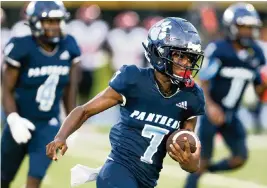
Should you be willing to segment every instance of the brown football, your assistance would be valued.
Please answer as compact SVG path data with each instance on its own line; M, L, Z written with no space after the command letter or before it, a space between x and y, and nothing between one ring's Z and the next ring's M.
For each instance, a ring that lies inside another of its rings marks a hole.
M188 141L189 141L191 153L193 153L195 152L197 148L196 147L196 143L198 139L195 133L187 130L181 129L172 133L168 138L166 144L166 149L168 153L171 152L170 144L175 143L175 142L179 145L181 149L185 151L185 142L184 137L187 137Z

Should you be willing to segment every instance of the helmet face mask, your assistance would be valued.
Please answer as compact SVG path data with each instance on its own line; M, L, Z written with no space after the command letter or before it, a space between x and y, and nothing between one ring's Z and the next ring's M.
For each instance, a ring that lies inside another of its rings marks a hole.
M44 29L44 34L42 36L44 41L48 42L49 43L55 43L59 42L61 35L62 37L61 27L60 29L60 24L61 20L57 18L45 18L40 20L42 25L43 31Z
M203 60L203 53L201 50L201 41L199 36L196 30L192 24L185 20L180 18L167 18L157 23L150 29L147 41L143 45L145 49L145 55L147 59L152 65L156 70L168 76L173 84L179 84L182 82L186 84L189 83L193 83L193 77L197 74L201 67ZM158 31L158 35L154 33ZM165 34L161 31L163 30Z
M259 33L260 31L259 27L246 26L240 25L242 26L237 25L236 28L237 26L238 31L236 35L236 41L240 44L245 47L247 47L251 46L251 45L255 39L259 37Z
M192 79L196 76L202 65L204 55L200 54L196 54L189 52L188 52L183 49L176 49L170 48L170 52L168 56L166 57L161 56L162 59L166 60L166 68L165 73L169 76L170 76L172 82L175 83L183 82L187 83L188 82L192 82Z
M66 10L63 3L58 1L40 1L34 2L30 2L26 10L27 17L29 25L33 35L41 40L46 43L52 44L56 44L60 41L63 36L64 38L64 33L65 21L69 18L69 14Z

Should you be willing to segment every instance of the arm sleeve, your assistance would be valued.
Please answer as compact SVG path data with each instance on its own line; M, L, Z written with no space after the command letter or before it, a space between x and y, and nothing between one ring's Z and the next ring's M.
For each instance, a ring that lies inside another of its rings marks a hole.
M124 65L117 71L111 79L109 83L109 86L122 95L125 101L123 102L126 102L126 99L130 97L135 87L136 81L138 77L138 72L139 72L137 67L133 65L130 66Z
M80 62L80 60L81 52L79 47L76 41L73 37L69 35L68 38L69 36L70 45L71 59L72 63L75 63L73 64Z
M197 116L204 115L205 113L205 103L204 94L200 99L197 105L193 108L192 112L193 116Z
M199 73L199 79L202 80L207 80L211 79L216 76L221 65L221 62L219 58L218 59L217 51L217 47L215 43L210 43L205 50L205 57L204 59L202 68Z
M205 101L204 94L201 88L200 87L197 95L195 95L195 99L194 99L191 107L190 108L188 118L189 119L196 116L200 116L205 114Z
M22 59L26 57L27 53L27 49L21 38L12 38L7 44L4 49L4 58L6 63L14 67L21 67Z

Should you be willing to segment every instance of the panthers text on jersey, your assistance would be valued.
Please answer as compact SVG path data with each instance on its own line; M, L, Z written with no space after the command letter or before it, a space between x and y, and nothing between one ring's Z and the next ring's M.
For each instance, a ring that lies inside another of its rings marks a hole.
M166 154L166 148L165 148L167 137L176 130L181 128L184 122L190 118L204 114L204 96L202 91L196 84L195 87L179 89L170 97L164 97L160 92L154 77L154 69L150 68L138 68L134 65L128 66L124 65L121 69L116 72L108 85L123 96L124 101L120 108L121 114L119 122L112 127L110 134L110 140L112 148L109 158L127 167L143 185L150 187L156 186L162 166L163 160Z
M12 66L20 69L20 72L16 86L15 93L15 99L18 112L21 116L30 120L46 120L54 117L58 118L60 110L60 102L63 90L69 80L69 74L72 63L76 63L79 61L80 51L73 37L68 35L58 44L52 52L44 51L38 44L35 38L30 35L23 37L14 37L8 42L4 50L5 58L6 63Z

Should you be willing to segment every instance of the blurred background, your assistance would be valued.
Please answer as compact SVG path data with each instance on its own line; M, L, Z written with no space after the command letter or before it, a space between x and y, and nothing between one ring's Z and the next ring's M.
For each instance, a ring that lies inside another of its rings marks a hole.
M142 67L149 66L145 60L143 47L141 43L146 39L148 29L156 22L165 17L181 17L190 21L198 30L202 38L203 48L213 40L223 37L222 16L224 11L232 2L134 2L108 1L94 2L68 1L64 3L71 16L66 26L65 32L74 36L82 50L82 60L79 71L79 104L84 103L106 87L114 72L124 64L135 64ZM201 181L201 188L229 187L238 188L256 188L267 187L267 143L267 110L266 106L259 110L257 106L258 100L252 88L248 86L239 115L249 133L248 143L251 151L249 163L241 170L229 173L213 175L207 174ZM110 145L108 138L109 129L118 120L118 107L115 107L92 118L76 133L68 140L70 148L66 156L51 167L44 181L43 186L48 188L70 187L70 169L77 163L93 167L101 166L109 152ZM2 49L12 36L22 36L30 34L30 29L24 23L24 11L28 2L4 1L1 5L1 64L2 62ZM182 187L186 174L170 158L166 157L158 188L178 188ZM28 160L26 159L12 186L22 188L26 178ZM267 2L251 2L258 11L262 19L266 24L267 16ZM228 153L218 135L216 139L217 145L215 156L215 160ZM265 28L262 35L262 40L267 40L267 31ZM95 187L95 183L93 182L79 187Z

